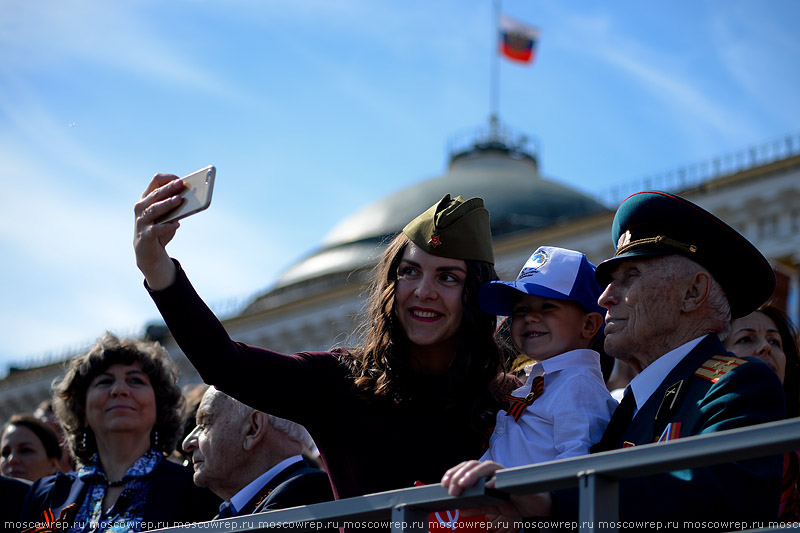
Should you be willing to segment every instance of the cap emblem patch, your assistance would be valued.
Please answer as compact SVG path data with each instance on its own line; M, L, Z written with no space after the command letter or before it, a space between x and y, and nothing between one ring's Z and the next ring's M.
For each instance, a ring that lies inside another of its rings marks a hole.
M432 236L428 242L428 244L434 248L442 244L440 238L437 236Z
M543 250L539 250L529 259L525 266L521 271L518 277L520 279L531 276L532 275L538 273L542 266L546 264L549 258L547 252Z
M630 230L626 230L619 238L617 244L617 249L621 248L627 245L631 242L631 235Z

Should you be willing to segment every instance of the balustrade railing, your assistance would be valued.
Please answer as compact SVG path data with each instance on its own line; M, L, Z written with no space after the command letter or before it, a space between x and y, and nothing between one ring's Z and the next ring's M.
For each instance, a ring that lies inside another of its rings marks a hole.
M389 529L394 533L428 531L428 517L430 512L503 502L511 495L529 494L578 486L579 495L579 514L569 528L582 532L614 532L627 529L637 529L635 524L620 523L618 511L618 482L623 479L779 454L800 448L800 418L670 441L498 471L495 489L485 488L482 482L458 497L450 497L442 486L436 485L409 488L259 514L169 528L162 532L215 531L255 532L277 530L299 532L314 532L337 525L353 530ZM800 524L764 523L747 525L750 531L765 532L800 528ZM680 531L699 529L699 525L675 522L676 527L662 527ZM724 524L704 524L706 528L723 529Z

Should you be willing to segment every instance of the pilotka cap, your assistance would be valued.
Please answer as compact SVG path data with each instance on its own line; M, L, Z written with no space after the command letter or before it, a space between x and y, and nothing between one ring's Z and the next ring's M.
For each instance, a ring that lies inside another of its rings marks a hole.
M452 198L447 194L437 203L406 225L403 232L409 239L426 252L436 256L465 260L477 260L494 264L494 260L489 211L485 208L483 199L478 197L467 200L460 196Z

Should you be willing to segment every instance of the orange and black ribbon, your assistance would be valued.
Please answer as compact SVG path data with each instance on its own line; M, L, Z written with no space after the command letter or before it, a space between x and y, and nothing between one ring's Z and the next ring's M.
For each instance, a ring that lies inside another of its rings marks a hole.
M510 395L506 395L505 400L509 402L509 406L507 410L506 416L513 416L514 420L517 421L527 407L533 403L543 392L544 386L544 376L537 376L532 378L531 391L524 398L520 398Z
M51 508L42 512L42 516L41 523L34 527L26 529L21 533L60 533L72 527L71 521L78 509L77 504L73 503L62 509L58 518L56 520Z

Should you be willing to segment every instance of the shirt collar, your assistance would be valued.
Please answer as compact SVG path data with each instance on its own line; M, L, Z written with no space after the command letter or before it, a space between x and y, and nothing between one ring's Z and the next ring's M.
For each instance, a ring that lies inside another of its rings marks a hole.
M574 367L585 367L592 364L597 365L599 370L599 355L596 351L588 349L575 349L544 360L533 364L530 371L530 377L534 377L539 375L550 374Z
M630 385L635 397L636 405L636 413L642 407L661 384L673 368L693 349L706 337L704 336L692 340L668 352L657 359L631 380Z
M239 491L231 498L231 502L237 513L244 508L251 499L266 485L277 475L290 465L303 460L302 455L295 455L280 462L259 476Z

